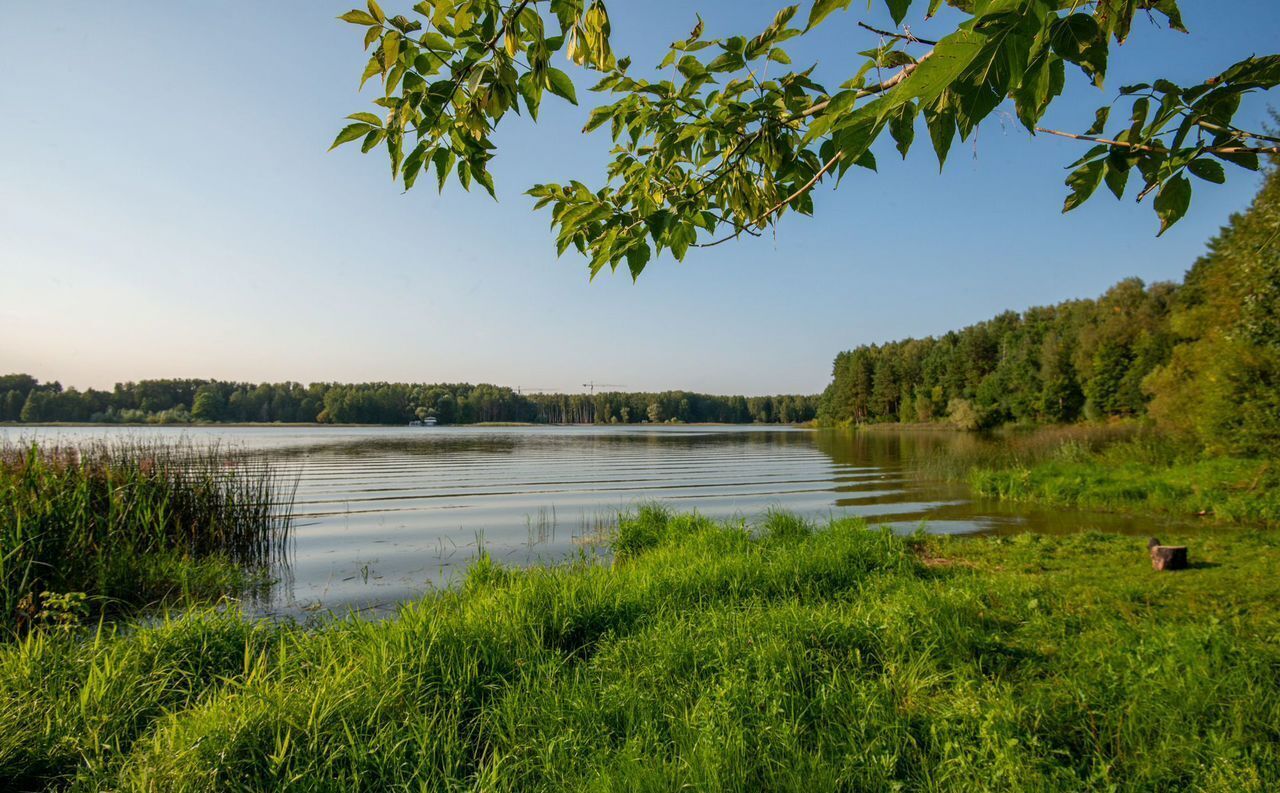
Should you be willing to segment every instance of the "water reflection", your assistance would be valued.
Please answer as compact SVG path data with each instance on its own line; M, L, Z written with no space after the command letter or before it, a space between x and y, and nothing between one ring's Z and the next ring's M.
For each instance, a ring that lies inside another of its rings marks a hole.
M0 439L39 435L47 440L71 442L92 438L146 435L149 439L221 443L272 459L298 476L295 534L266 611L296 614L326 608L384 608L450 581L474 558L481 545L500 561L522 565L561 559L587 549L608 531L618 511L652 499L717 517L750 519L775 506L818 518L854 516L907 533L921 527L940 533L1107 530L1149 534L1155 531L1149 519L1055 509L1047 510L972 499L963 484L929 481L916 474L918 463L962 445L992 442L972 436L941 432L843 432L726 427L639 427L433 428L92 428L0 429Z

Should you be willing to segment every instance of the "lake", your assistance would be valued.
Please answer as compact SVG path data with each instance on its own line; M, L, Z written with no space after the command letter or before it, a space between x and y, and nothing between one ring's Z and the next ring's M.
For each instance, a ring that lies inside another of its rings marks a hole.
M40 439L67 444L105 438L213 443L270 459L297 481L294 534L269 597L254 608L283 616L352 608L380 611L456 579L482 544L497 561L519 565L556 561L580 553L594 553L619 512L653 501L719 518L756 519L768 509L779 508L818 518L856 516L900 532L999 533L1029 530L1056 532L1092 529L1148 534L1157 531L1151 518L1037 508L973 499L963 484L924 481L910 471L914 460L943 451L947 444L980 442L959 433L909 431L841 432L753 426L632 426L476 427L12 427L0 428L0 440Z

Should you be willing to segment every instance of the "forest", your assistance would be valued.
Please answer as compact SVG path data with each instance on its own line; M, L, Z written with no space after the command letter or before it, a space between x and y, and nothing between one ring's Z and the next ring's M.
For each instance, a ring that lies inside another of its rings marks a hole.
M836 356L832 381L821 398L820 418L831 423L925 422L944 421L969 430L1015 423L1065 423L1121 417L1144 417L1172 435L1193 441L1211 451L1255 456L1280 447L1280 219L1280 180L1274 167L1268 170L1258 195L1247 210L1233 216L1179 283L1144 284L1139 278L1121 281L1100 297L1011 312L941 336L861 346Z
M802 395L758 396L718 396L676 390L658 393L522 394L510 388L485 384L325 383L245 383L192 379L160 379L116 384L112 390L63 388L59 382L42 383L28 374L0 375L0 422L178 423L205 422L252 423L403 424L432 417L442 424L505 422L566 424L667 422L784 423L811 421L817 414L818 397Z

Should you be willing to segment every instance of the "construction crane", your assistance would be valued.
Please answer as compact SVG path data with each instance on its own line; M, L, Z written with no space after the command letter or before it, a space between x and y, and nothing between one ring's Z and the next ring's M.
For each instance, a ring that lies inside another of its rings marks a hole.
M589 393L593 395L596 388L622 388L626 386L618 384L597 383L592 381L581 385L581 386L589 389Z

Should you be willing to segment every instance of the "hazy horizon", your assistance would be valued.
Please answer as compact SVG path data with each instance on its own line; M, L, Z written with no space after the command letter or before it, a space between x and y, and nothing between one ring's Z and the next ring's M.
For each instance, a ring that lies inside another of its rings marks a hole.
M919 142L904 164L886 140L877 150L881 173L851 172L839 191L820 190L815 218L787 217L776 234L691 253L683 264L658 258L635 286L623 273L587 281L585 263L570 253L557 261L546 213L535 213L523 191L535 182L576 178L598 185L609 145L606 134L577 135L593 99L580 79L581 108L548 102L537 126L516 118L503 125L494 169L499 197L422 186L405 195L389 180L385 161L350 148L325 153L345 114L367 109L371 93L355 93L363 61L359 31L335 19L352 1L291 2L251 7L188 5L175 12L121 14L116 8L82 1L9 7L0 40L3 167L0 172L0 373L21 372L76 388L169 377L261 382L485 382L530 390L576 392L588 381L622 384L621 391L686 390L718 394L813 394L824 389L835 353L862 344L943 333L1008 311L1098 295L1121 278L1178 280L1230 214L1246 207L1260 180L1241 171L1222 187L1198 183L1190 215L1160 240L1150 206L1103 196L1062 217L1064 167L1084 151L1076 141L1027 136L1016 120L996 114L968 143L957 143L942 175L927 144ZM1160 74L1188 84L1273 43L1280 6L1256 0L1221 8L1199 3L1184 10L1191 37L1138 22L1130 43L1115 51L1106 91L1089 90L1078 73L1045 123L1080 132L1122 84ZM612 6L617 50L650 65L693 23L693 11L677 0ZM797 63L827 51L818 76L853 71L831 57L846 38L863 50L876 42L856 21L887 24L882 12L853 7L793 52ZM700 8L712 34L751 31L767 23L778 3L713 1ZM1266 97L1252 96L1238 119L1243 127L1260 127L1267 115ZM47 42L54 38L68 45L50 59Z

